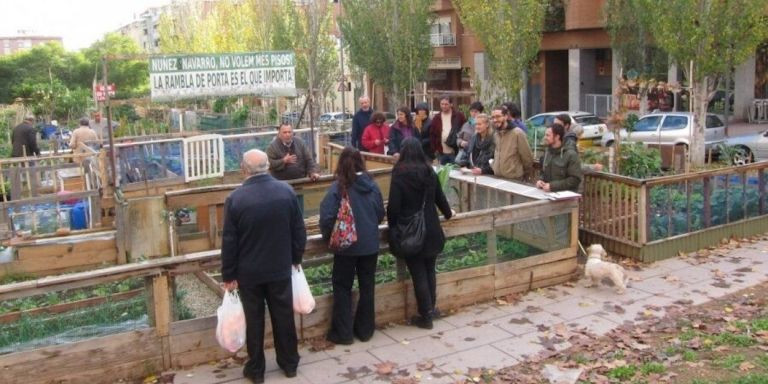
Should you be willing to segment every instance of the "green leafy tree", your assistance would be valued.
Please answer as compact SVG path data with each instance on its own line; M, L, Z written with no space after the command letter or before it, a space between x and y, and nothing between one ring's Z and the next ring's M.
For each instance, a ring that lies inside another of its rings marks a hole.
M102 68L101 61L105 56L109 59L108 76L108 83L116 83L116 98L123 98L141 96L149 93L149 77L147 60L137 44L128 37L113 33L108 33L100 40L94 43L82 52L94 70L94 75L98 75L98 81L100 81Z
M641 19L652 36L657 46L666 52L672 61L682 68L690 83L694 116L694 133L692 137L690 149L691 163L697 166L703 165L705 160L704 141L704 125L709 95L717 86L717 77L730 73L732 67L754 54L759 44L768 38L768 22L765 17L766 5L764 0L732 0L728 1L712 0L636 0L637 14L647 15Z
M430 10L433 0L415 0L409 1L387 0L345 0L344 5L344 15L340 19L340 26L349 51L351 63L366 71L372 80L391 92L390 96L396 104L405 99L406 93L415 88L415 84L425 78L429 64L432 58L432 51L430 43L430 28L435 16Z
M524 71L530 68L532 63L538 56L547 6L547 0L488 0L484 1L468 0L452 0L463 23L470 29L484 45L490 65L490 75L493 87L502 91L506 98L517 99L524 82Z
M332 35L332 16L330 7L326 2L311 1L298 4L291 0L282 0L280 15L273 18L272 23L273 32L271 40L271 48L277 50L295 50L296 60L296 84L297 88L314 89L318 95L325 95L334 86L338 69L338 52L335 41Z

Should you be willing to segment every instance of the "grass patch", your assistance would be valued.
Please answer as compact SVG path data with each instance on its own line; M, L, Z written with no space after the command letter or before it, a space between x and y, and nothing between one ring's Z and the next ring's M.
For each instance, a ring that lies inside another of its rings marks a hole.
M698 361L699 358L698 353L692 350L688 349L687 348L684 352L683 350L682 357L683 361L688 362L694 362Z
M645 376L655 373L661 374L665 372L666 371L666 367L662 364L657 362L650 362L643 364L640 368L641 373Z
M768 330L768 318L760 318L760 319L753 320L751 324L754 331L764 331Z
M729 332L714 336L713 342L718 345L727 345L737 347L748 347L753 345L757 342L748 335L728 333Z
M638 368L634 365L627 365L625 366L617 367L610 370L607 374L608 377L619 380L628 380L635 376L638 370Z
M719 367L731 370L735 370L738 369L738 366L745 361L745 356L738 354L732 354L734 355L729 355L715 361L715 365Z

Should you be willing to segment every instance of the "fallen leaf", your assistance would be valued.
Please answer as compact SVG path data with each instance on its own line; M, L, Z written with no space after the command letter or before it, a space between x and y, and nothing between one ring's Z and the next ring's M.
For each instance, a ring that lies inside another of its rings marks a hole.
M744 361L746 362L742 362L739 366L739 370L745 372L755 368L755 366L751 363L748 361Z
M468 324L469 325L475 327L480 327L488 323L487 321L475 320Z
M561 337L566 338L569 333L568 329L566 325L562 323L559 323L553 326L553 328L555 334Z
M543 311L543 309L539 307L535 306L530 306L530 305L526 307L525 311L529 313L535 313Z
M428 360L417 363L417 370L422 371L432 370L435 366L434 362L431 360Z
M329 341L324 338L317 338L319 339L314 339L310 341L310 346L309 350L312 352L317 352L334 349L335 348L335 344Z
M671 282L678 282L679 280L680 279L676 276L672 275L667 275L665 278L666 281Z
M718 269L714 269L713 271L712 269L713 275L714 273L715 278L719 278L721 279L725 277L726 277L726 273Z
M377 370L375 372L379 375L391 375L396 367L397 367L397 363L396 363L389 361L385 361L385 362L373 364L376 369Z

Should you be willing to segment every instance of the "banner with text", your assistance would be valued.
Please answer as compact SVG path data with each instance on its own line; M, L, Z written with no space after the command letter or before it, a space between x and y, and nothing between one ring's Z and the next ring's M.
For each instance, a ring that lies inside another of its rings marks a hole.
M263 52L217 54L173 55L151 56L149 62L151 97L153 101L168 101L188 98L247 95L266 96L296 96L295 81L295 60L294 53L290 51L273 51Z

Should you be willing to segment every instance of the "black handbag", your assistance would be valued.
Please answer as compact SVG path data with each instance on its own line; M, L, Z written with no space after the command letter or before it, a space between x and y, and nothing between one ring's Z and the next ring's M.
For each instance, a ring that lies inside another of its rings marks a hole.
M425 191L424 201L421 208L413 214L399 219L397 223L396 228L398 235L398 242L397 247L401 256L405 257L417 255L424 247L426 236L426 230L424 212L426 201L426 195L427 191Z

